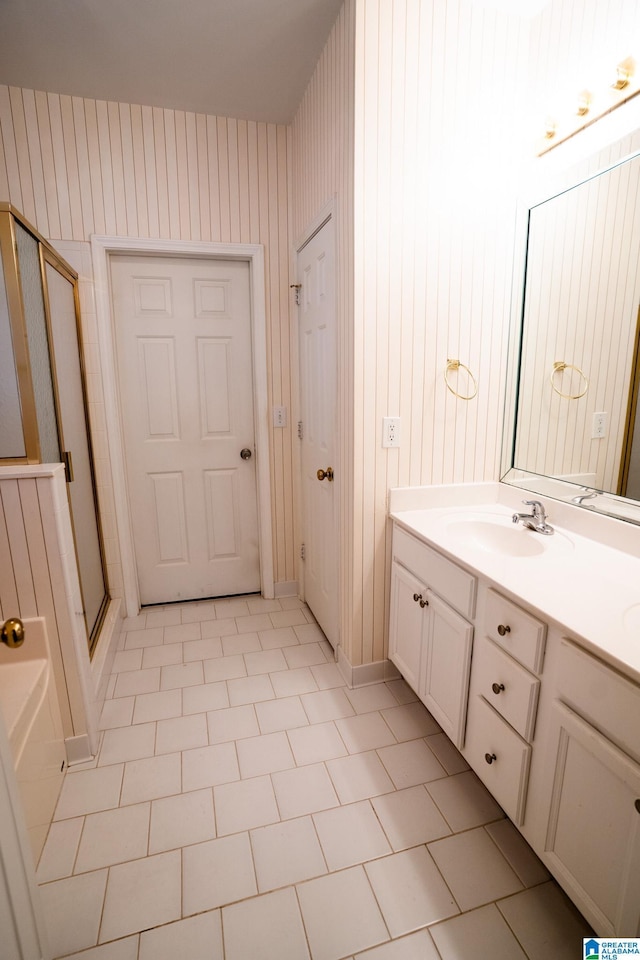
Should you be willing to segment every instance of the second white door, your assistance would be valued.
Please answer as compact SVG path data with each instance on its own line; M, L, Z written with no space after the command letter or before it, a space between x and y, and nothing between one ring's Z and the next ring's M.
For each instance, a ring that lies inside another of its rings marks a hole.
M114 256L110 262L128 486L141 605L260 591L259 547L255 464L249 267L247 262L161 257Z

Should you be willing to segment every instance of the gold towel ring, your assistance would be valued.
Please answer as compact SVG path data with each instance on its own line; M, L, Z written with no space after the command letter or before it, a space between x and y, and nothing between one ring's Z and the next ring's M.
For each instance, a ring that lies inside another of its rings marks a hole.
M555 361L552 370L550 377L550 382L553 389L562 398L571 400L578 399L585 395L588 389L589 383L588 379L582 370L575 365L566 363L561 361ZM565 370L575 370L583 379L585 384L583 390L575 394L567 394L558 389L554 382L554 377L557 373L561 373Z
M477 382L469 367L457 360L448 358L444 378L447 387L457 398L465 400L471 400L476 396L478 389ZM460 369L465 370L473 386L473 392L468 395L459 394L449 382L448 375L451 370L456 371Z

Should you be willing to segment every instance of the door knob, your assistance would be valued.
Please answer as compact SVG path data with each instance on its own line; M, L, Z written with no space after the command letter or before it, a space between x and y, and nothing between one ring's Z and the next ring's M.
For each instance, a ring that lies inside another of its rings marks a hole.
M320 468L317 472L317 476L318 480L322 480L326 479L331 482L334 478L334 473L332 467L328 467L326 471Z
M243 448L240 453L240 455L243 460L247 460L251 458L252 454L252 451L248 448Z
M25 633L24 626L21 620L17 618L11 618L5 621L0 631L0 640L11 648L15 648L21 646L24 641Z

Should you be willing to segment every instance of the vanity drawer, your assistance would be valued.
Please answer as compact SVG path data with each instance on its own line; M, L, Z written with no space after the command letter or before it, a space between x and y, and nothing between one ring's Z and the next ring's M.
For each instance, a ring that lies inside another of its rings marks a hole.
M393 531L393 558L420 579L437 594L467 618L473 618L475 611L477 582L476 578L395 524Z
M466 738L465 757L490 792L517 826L523 824L531 753L532 749L494 709L482 697L474 697L469 709Z
M473 692L482 695L489 704L506 719L523 738L529 742L533 739L540 685L540 681L488 638L480 636L476 642L477 648L474 652L474 663Z
M487 595L485 619L485 633L524 666L536 673L541 673L543 664L546 634L546 625L514 603L489 588Z
M560 645L560 651L558 660L557 687L559 698L637 761L640 762L640 686L622 675L568 639L562 638Z

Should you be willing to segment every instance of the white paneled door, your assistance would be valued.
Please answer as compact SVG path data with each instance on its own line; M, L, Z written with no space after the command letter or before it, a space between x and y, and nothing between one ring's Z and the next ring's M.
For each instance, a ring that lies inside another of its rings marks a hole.
M127 475L141 605L260 591L260 581L254 433L249 267L248 262L144 256L113 256L110 262Z
M304 589L305 599L329 641L336 647L338 640L338 567L339 549L337 527L337 484L339 480L336 458L337 440L336 433L337 379L334 232L332 220L328 220L311 238L298 253L300 366L302 421L303 534L304 540Z

